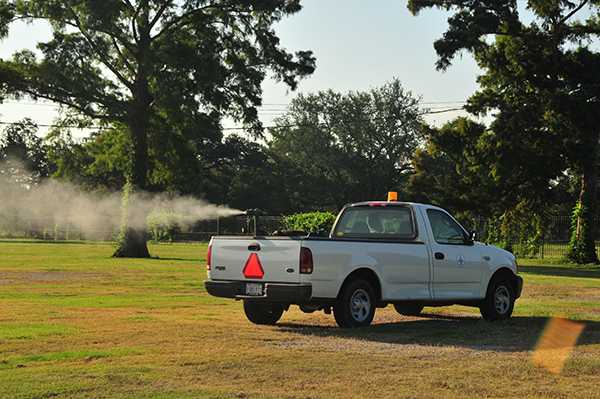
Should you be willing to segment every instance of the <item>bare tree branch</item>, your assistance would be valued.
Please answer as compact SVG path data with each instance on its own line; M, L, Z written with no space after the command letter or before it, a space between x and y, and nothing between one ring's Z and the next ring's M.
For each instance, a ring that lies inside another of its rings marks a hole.
M565 23L572 17L582 9L589 3L589 0L583 0L581 3L561 20L559 21L558 25L562 25Z
M216 9L233 11L242 12L241 10L232 7L228 4L220 4L212 3L206 5L202 7L196 8L175 18L171 21L163 26L160 32L158 32L155 36L150 39L155 40L167 33L173 29L183 25L191 18L209 9Z
M141 11L141 5L138 5L138 7L134 7L132 3L128 0L126 0L130 5L132 10L134 13L131 20L131 24L132 34L135 41L138 42L140 41L140 38L137 27L136 28L137 20L138 16Z
M111 39L114 47L123 61L123 62L130 72L133 73L135 72L135 68L128 61L126 57L120 48L118 43L115 37L111 35Z
M125 86L130 89L133 87L132 83L121 73L111 61L109 55L100 49L93 39L82 25L80 20L75 11L70 7L68 7L74 21L74 26L77 27L83 36L89 44L97 53L101 61L119 80Z
M149 27L150 32L156 24L160 19L168 7L172 4L172 0L165 0L165 1L153 18L150 22Z
M58 104L60 104L76 110L83 114L95 119L111 121L115 119L113 115L109 116L104 114L96 113L80 105L73 101L70 101L64 98L59 96L55 96L50 94L40 93L27 87L25 87L20 90L34 98L40 98L48 100ZM70 93L65 92L64 95L66 96L70 96Z

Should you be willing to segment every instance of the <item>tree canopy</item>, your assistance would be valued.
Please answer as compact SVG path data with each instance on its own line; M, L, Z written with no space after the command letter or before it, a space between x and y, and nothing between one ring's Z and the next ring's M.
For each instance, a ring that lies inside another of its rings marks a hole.
M276 121L276 127L270 130L272 138L269 142L270 150L280 158L293 166L290 172L290 183L301 188L299 208L306 207L312 203L318 202L324 207L335 209L348 202L384 197L389 190L403 191L411 169L412 156L418 145L423 125L418 97L403 88L397 79L378 88L363 92L337 93L329 90L309 95L300 95L293 100L287 113Z
M572 259L581 262L597 262L594 241L593 221L595 210L599 129L600 115L597 111L599 100L600 74L594 73L600 65L600 54L594 49L593 42L600 34L600 2L587 0L577 1L528 1L526 7L532 18L523 17L517 0L448 1L410 0L408 7L415 13L430 7L438 7L451 12L448 29L434 45L439 57L437 64L438 69L448 69L457 53L464 50L471 52L485 73L478 79L481 89L470 100L468 109L477 114L492 112L496 114L491 129L498 138L497 165L497 170L512 180L524 181L525 176L536 176L539 184L548 185L570 166L581 174L581 190L577 208L575 235L572 244ZM526 147L529 157L519 157L518 147ZM511 159L513 166L506 170L507 159Z
M0 132L0 178L5 182L9 182L21 185L29 185L33 184L41 178L49 176L49 164L46 151L41 138L37 135L38 129L31 119L24 119L22 121L9 125Z
M107 0L103 1L71 0L21 0L16 3L15 11L18 18L28 20L43 19L49 21L53 29L52 40L37 45L43 56L39 59L32 51L25 50L2 62L0 67L9 92L50 100L77 112L103 126L119 124L127 128L131 148L128 177L135 189L148 189L149 147L151 142L163 146L202 146L208 142L221 140L220 119L226 115L242 122L257 134L262 132L256 109L261 103L261 84L268 72L294 90L299 78L314 72L315 61L310 51L301 51L291 54L284 49L272 27L279 20L300 10L300 0L265 0L254 2L238 0ZM116 255L147 256L148 252L143 238L131 231Z

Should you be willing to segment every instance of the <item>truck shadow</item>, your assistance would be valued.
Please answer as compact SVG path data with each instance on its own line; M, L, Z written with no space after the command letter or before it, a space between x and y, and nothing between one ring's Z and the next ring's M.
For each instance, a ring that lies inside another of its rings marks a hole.
M519 266L519 271L530 274L550 276L570 277L589 278L600 278L600 268L569 268L563 267L541 266Z
M408 345L412 344L432 346L453 346L479 350L510 352L528 351L534 349L549 319L544 317L514 317L507 321L489 323L477 317L430 314L424 314L417 318L411 318L404 321L394 322L386 322L375 324L370 327L354 329L341 329L335 326L302 325L294 323L280 323L279 327L283 330L292 333L315 337L333 337L362 340L389 344ZM578 346L600 344L600 321L579 321L585 324L585 328L578 341Z

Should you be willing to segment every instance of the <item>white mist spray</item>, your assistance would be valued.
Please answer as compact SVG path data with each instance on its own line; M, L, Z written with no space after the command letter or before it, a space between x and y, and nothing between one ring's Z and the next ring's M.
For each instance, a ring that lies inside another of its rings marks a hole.
M121 193L113 192L87 191L71 183L50 179L32 184L35 179L0 175L0 223L3 229L11 231L11 224L57 225L74 227L88 238L117 231L121 221ZM138 192L132 195L130 203L134 208L130 209L128 223L130 228L144 231L147 227L147 216L154 212L167 212L176 216L176 221L183 229L199 221L242 214L243 212L226 206L214 205L193 197L162 193L156 194L144 192Z

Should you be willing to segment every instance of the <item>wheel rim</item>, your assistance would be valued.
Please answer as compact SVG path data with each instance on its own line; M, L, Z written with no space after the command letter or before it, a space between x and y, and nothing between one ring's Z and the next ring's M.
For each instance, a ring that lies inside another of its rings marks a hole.
M369 316L371 309L371 303L369 295L366 291L362 289L357 289L353 294L350 300L350 306L351 314L354 320L358 322L364 322Z
M510 307L510 294L508 288L505 286L499 286L495 291L494 298L495 308L498 313L502 315L507 313Z

